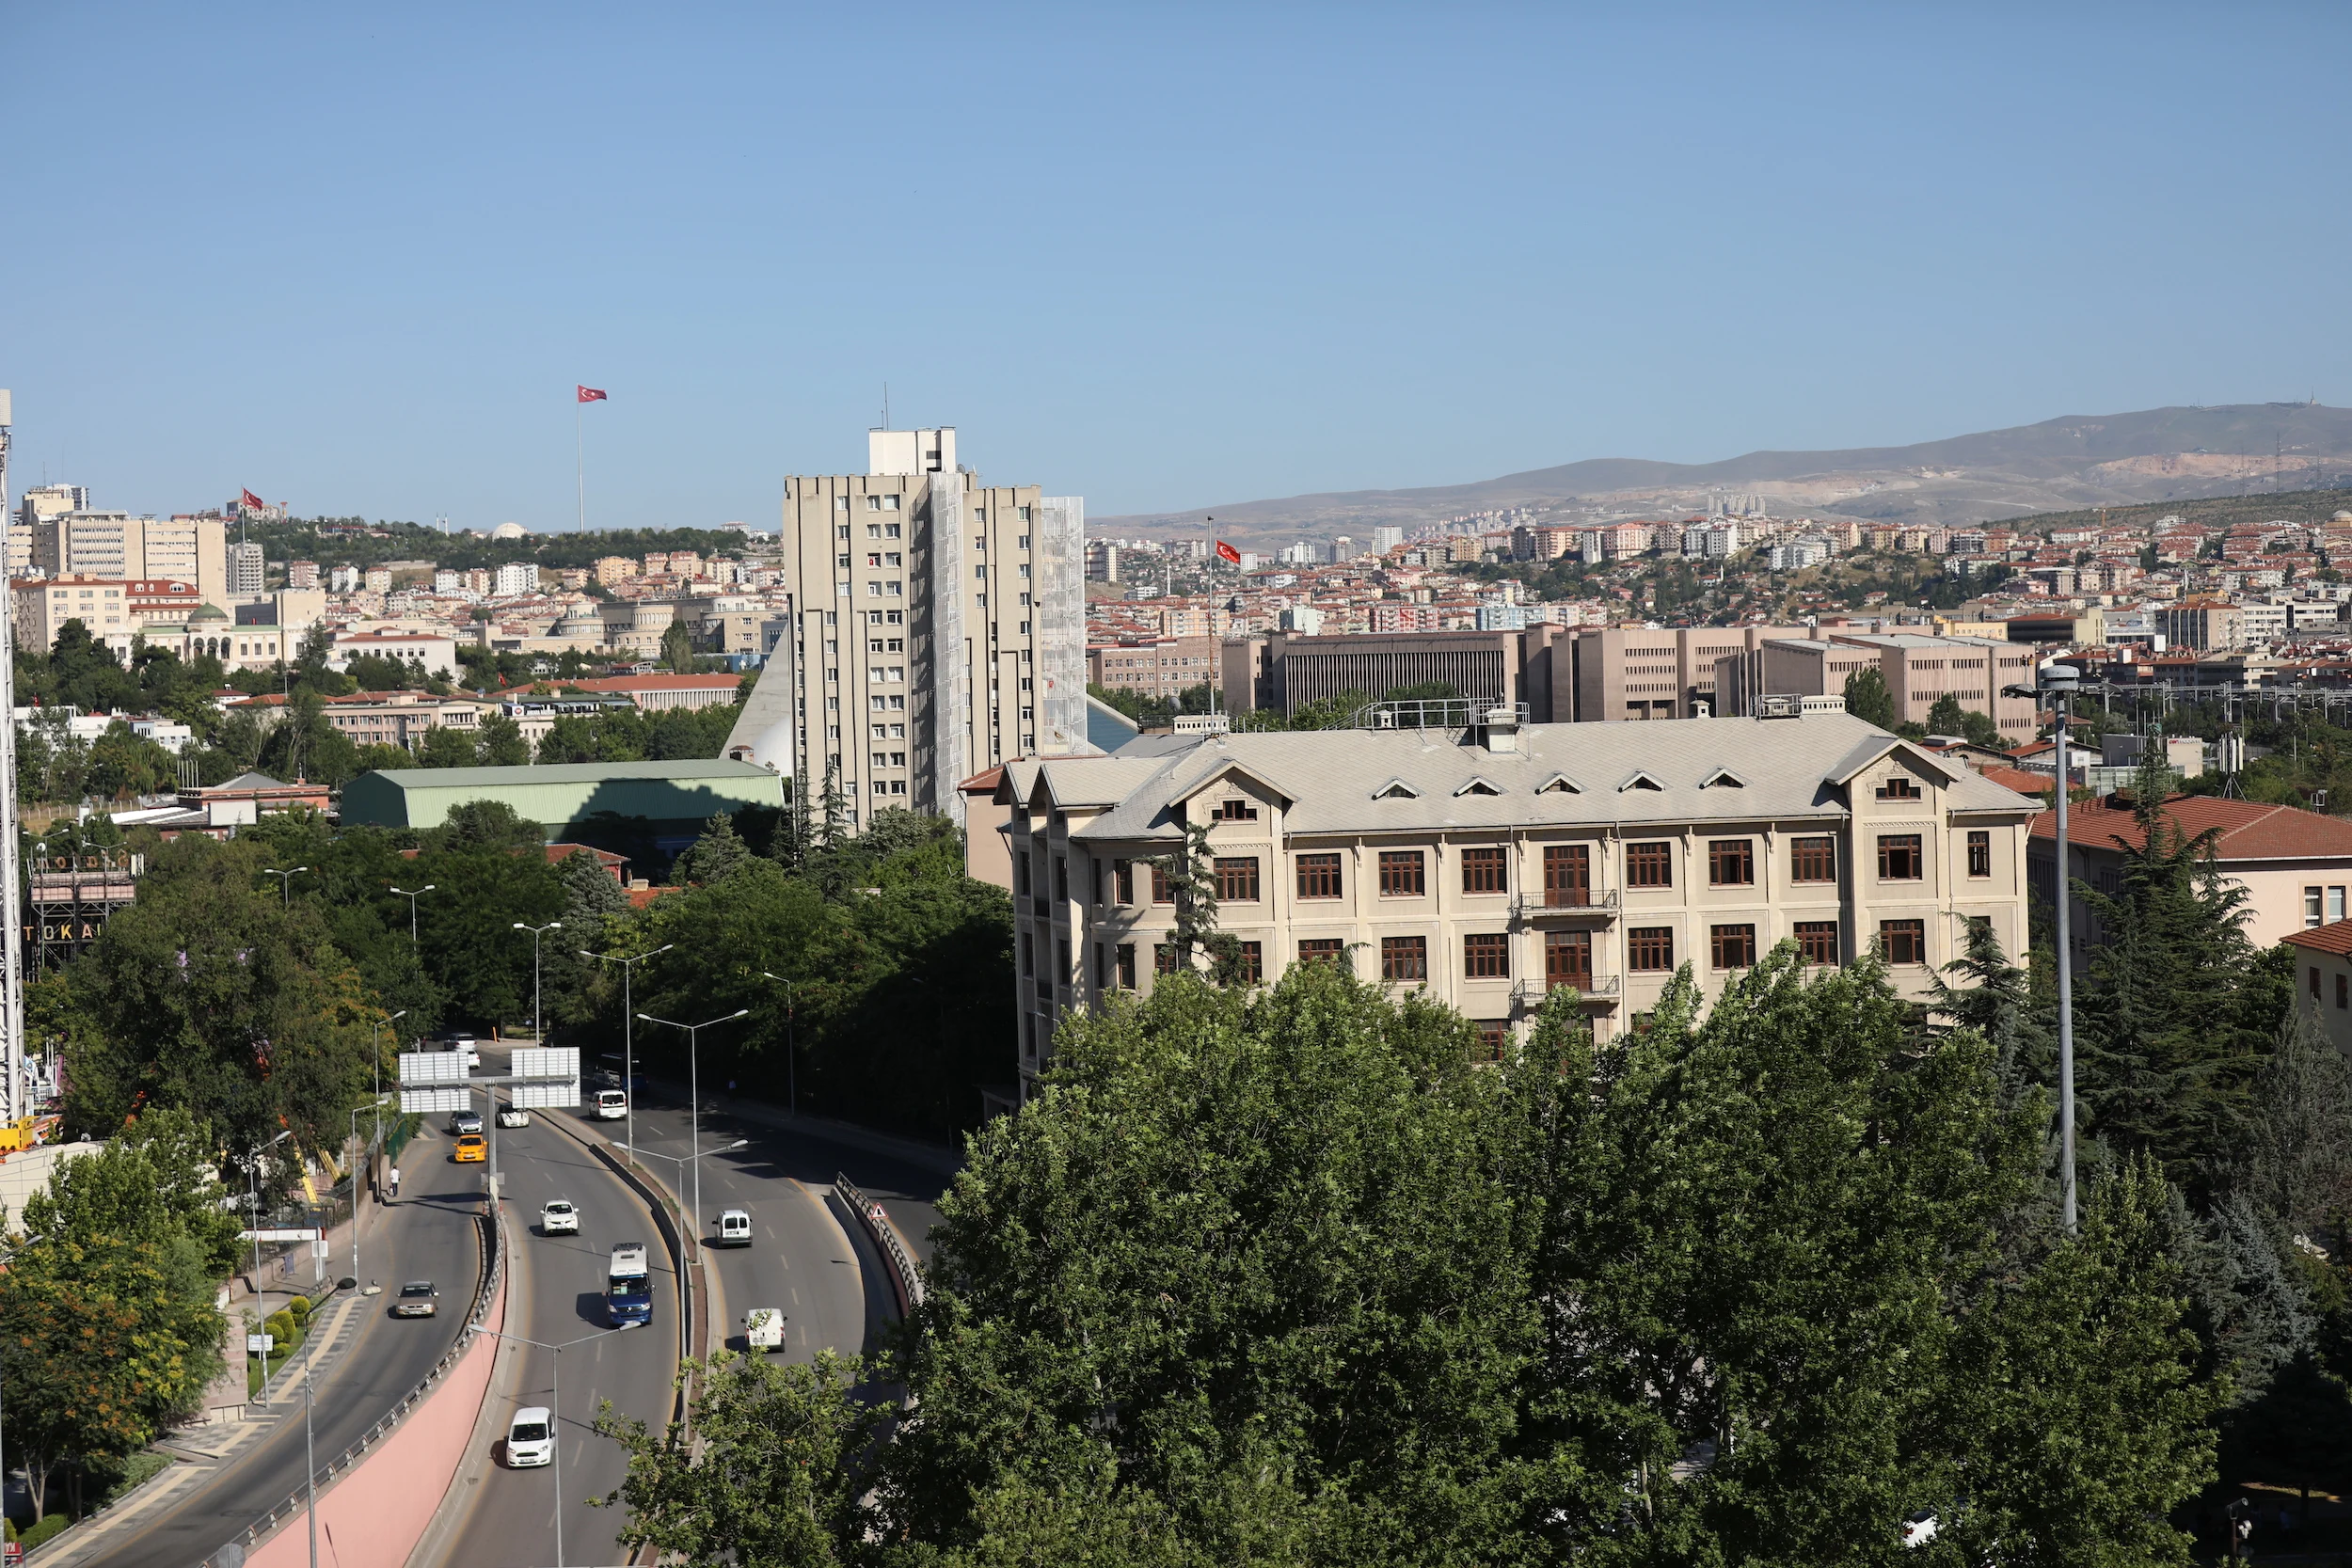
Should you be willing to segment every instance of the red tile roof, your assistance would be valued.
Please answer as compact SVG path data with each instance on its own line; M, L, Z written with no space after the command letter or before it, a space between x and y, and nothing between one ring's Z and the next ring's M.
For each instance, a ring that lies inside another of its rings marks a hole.
M2020 794L2030 796L2048 793L2053 786L2054 774L2042 773L1994 765L1988 765L1979 769L1980 776ZM2075 825L2070 816L2070 830Z
M2163 809L2183 832L2193 838L2217 829L2216 857L2222 863L2338 857L2352 859L2352 821L2286 806L2215 797L2175 797ZM2114 849L2121 843L2138 848L2144 840L2133 812L2110 805L2076 808L2070 813L2069 839L2076 847ZM2042 812L2032 820L2031 834L2042 841L2055 839L2055 812Z
M2344 920L2319 927L2294 931L2280 940L2286 943L2341 956L2352 957L2352 920Z

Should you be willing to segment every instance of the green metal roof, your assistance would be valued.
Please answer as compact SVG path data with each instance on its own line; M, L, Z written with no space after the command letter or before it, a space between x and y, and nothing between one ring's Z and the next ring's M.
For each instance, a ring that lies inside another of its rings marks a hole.
M606 813L655 821L699 821L718 813L784 805L783 780L764 768L733 760L687 761L481 768L386 769L361 775L345 786L341 801L343 822L422 829L441 825L451 808L470 800L494 800L507 803L522 817L552 830Z

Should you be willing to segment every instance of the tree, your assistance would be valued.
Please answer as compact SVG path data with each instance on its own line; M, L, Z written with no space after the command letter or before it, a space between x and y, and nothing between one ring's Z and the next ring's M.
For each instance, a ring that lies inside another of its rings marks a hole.
M479 760L482 767L523 767L532 763L531 750L516 721L501 714L490 714L482 719L479 728Z
M691 673L694 667L695 657L692 635L690 627L683 622L674 620L661 638L661 659L675 673Z
M679 885L718 883L752 861L752 854L735 830L730 815L720 812L707 822L704 833L679 858L673 869L672 881Z
M1850 673L1844 686L1844 705L1847 712L1883 729L1893 730L1899 721L1892 695L1880 671L1874 667L1867 667Z
M428 728L419 744L416 755L417 765L433 768L478 766L479 749L476 736L459 728L443 724Z
M1947 692L1931 705L1925 725L1927 733L1933 735L1957 735L1976 745L1997 749L2005 745L1994 720L1978 710L1964 708L1956 693Z
M810 1365L782 1365L722 1353L714 1357L697 1396L692 1438L675 1423L657 1435L641 1418L600 1413L595 1430L619 1442L629 1456L627 1480L603 1500L629 1510L619 1539L628 1549L647 1545L693 1562L826 1565L855 1560L866 1455L886 1431L889 1408L858 1397L859 1364L826 1350Z
M182 1236L195 1243L208 1277L223 1276L235 1265L241 1224L225 1205L226 1193L212 1168L215 1152L202 1128L183 1110L167 1107L147 1112L96 1153L66 1161L53 1168L47 1189L32 1194L24 1203L23 1225L27 1242L48 1244L91 1244L102 1239L163 1245Z

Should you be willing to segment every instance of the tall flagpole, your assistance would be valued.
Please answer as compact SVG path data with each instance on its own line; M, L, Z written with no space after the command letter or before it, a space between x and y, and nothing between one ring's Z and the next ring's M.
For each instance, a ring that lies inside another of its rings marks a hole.
M27 906L20 894L19 819L17 805L13 663L13 567L0 548L0 903L5 905L5 927L0 928L0 1074L5 1074L5 1089L0 1091L0 1113L12 1122L29 1115L32 1109L24 1078L23 984L23 919ZM0 388L0 533L4 533L8 497L8 460L12 422L11 394Z
M582 404L576 394L576 477L579 488L579 520L577 531L584 534L584 446Z

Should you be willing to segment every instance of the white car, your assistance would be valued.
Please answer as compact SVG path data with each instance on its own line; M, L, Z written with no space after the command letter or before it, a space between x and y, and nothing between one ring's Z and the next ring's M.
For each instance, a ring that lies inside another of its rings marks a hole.
M601 1089L595 1092L593 1110L596 1118L609 1120L625 1118L628 1113L628 1101L626 1093L619 1089Z
M568 1200L559 1198L549 1201L542 1207L541 1228L543 1234L578 1234L580 1230L580 1219L575 1206Z
M753 1242L751 1217L746 1211L739 1209L727 1209L717 1216L714 1244L725 1246L749 1246Z
M783 1350L786 1316L778 1307L755 1307L746 1312L743 1319L746 1350L753 1352L773 1352Z
M1931 1510L1923 1510L1907 1516L1902 1525L1900 1543L1904 1548L1913 1548L1924 1545L1937 1538L1940 1520L1937 1513Z
M550 1465L553 1457L552 1417L548 1407L518 1408L511 1421L506 1445L506 1457L509 1468L537 1467Z
M507 1128L528 1127L532 1119L529 1110L510 1103L501 1104L496 1114L497 1126Z

